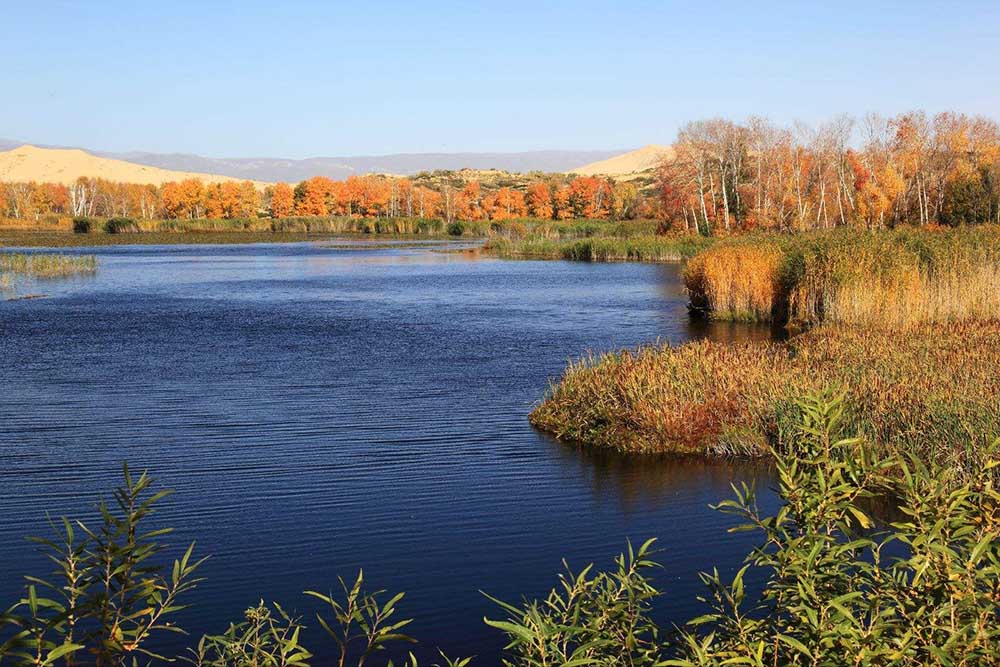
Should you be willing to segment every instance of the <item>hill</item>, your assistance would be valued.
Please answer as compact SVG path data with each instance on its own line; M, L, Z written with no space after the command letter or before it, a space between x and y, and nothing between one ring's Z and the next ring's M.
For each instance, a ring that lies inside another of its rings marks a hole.
M410 175L425 171L474 169L479 170L498 170L516 173L540 172L563 173L577 165L609 158L622 152L613 150L597 151L568 151L550 150L510 153L421 153L368 156L316 157L304 159L293 159L269 157L217 158L177 153L129 152L121 153L86 150L92 155L168 170L217 174L235 178L274 182L279 181L296 182L315 176L327 176L339 180L351 175L361 175L369 173L386 173ZM0 151L22 146L26 142L0 139ZM64 146L45 146L49 148L67 148Z
M590 176L594 175L617 176L624 176L641 173L656 168L662 159L671 155L673 151L671 147L651 144L642 148L599 161L593 162L568 171L573 174Z
M41 148L29 145L24 145L5 152L0 152L0 181L18 182L31 181L70 184L82 176L102 178L117 182L160 185L165 182L182 180L188 178L199 178L208 183L241 180L232 177L207 173L168 170L104 157L99 157L78 149ZM263 187L265 183L257 182L258 187Z

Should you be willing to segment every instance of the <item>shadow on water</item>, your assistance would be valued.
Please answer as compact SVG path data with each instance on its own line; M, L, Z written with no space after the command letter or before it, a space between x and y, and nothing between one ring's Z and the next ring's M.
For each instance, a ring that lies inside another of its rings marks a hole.
M788 339L788 331L783 325L768 323L717 321L690 310L687 305L688 301L682 277L683 270L681 264L663 264L656 267L659 278L659 291L663 298L664 304L671 304L665 314L668 318L685 323L687 340L707 339L718 342L732 344L759 342L779 341Z

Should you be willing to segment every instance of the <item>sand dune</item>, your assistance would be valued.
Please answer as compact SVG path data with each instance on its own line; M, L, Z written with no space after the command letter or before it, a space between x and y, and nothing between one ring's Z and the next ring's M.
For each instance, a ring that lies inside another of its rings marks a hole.
M621 176L645 171L656 167L664 157L670 156L674 151L671 147L651 144L641 148L627 153L589 164L573 169L568 173L580 175L594 175Z
M199 178L208 183L235 181L239 179L219 175L191 172L174 171L113 159L98 157L78 149L48 149L25 145L6 152L0 152L0 181L15 182L31 181L70 184L81 176L102 178L118 182L160 185L165 182L182 180L188 178ZM258 187L263 187L266 183L254 181Z

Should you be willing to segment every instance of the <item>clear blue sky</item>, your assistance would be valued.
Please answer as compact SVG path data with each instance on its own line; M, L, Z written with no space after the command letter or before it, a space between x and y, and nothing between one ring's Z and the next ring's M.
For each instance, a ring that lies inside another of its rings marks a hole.
M802 2L769 5L753 2L433 2L136 2L3 2L0 43L0 137L102 149L191 152L214 156L308 156L440 151L500 151L622 148L670 141L681 123L702 117L765 115L782 122L820 120L839 113L960 110L1000 118L1000 1L952 3Z

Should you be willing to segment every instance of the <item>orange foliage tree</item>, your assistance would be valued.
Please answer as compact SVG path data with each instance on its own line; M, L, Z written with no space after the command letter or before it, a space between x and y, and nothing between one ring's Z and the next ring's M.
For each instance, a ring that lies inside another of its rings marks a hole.
M289 216L294 212L295 203L293 189L286 183L278 183L269 190L269 212L272 218L281 218Z

